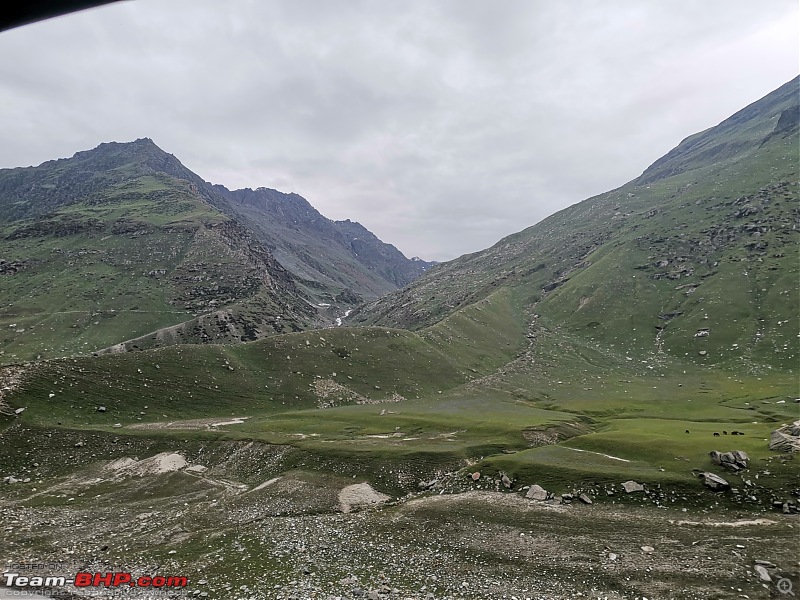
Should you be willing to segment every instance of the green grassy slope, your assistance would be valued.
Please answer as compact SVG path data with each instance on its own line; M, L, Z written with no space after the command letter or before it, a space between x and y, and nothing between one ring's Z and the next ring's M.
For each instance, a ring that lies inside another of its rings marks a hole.
M50 360L30 367L23 386L12 395L13 404L30 406L24 417L39 423L51 423L54 419L65 424L97 426L153 420L223 416L250 410L261 413L361 403L366 404L393 402L435 395L495 370L513 359L524 348L524 337L506 337L503 330L511 330L516 319L507 294L501 294L486 303L428 331L419 333L387 328L333 328L276 336L240 345L192 345L168 347L141 352ZM140 415L145 405L154 407L152 414ZM99 405L108 407L106 413L95 412ZM450 336L461 340L453 345Z
M420 478L467 465L488 474L505 471L522 485L538 482L560 491L584 486L611 485L630 478L699 493L703 491L691 469L711 469L708 451L742 449L752 456L754 469L771 471L759 479L764 501L800 483L796 467L773 462L765 441L772 429L794 417L796 380L789 374L774 374L768 379L745 375L735 376L715 368L665 354L644 360L537 322L520 336L520 307L512 289L504 289L432 326L416 332L389 328L336 328L276 336L236 346L177 346L142 352L47 361L30 368L17 388L5 397L12 408L26 408L16 422L35 428L61 427L74 431L103 431L154 439L245 439L294 446L306 452L306 465L335 473L345 464L357 464L370 477L382 472L380 479L394 491L413 489ZM715 438L713 432L744 430L745 437ZM249 417L242 422L226 424L234 417ZM401 483L392 473L407 473Z
M7 219L0 224L2 251L0 258L0 351L3 363L91 352L193 319L196 315L226 309L221 319L239 326L218 330L215 322L183 328L181 339L160 342L254 339L270 332L296 329L310 321L313 312L294 287L290 277L249 234L205 198L195 183L183 177L176 160L175 176L153 170L164 166L154 160L174 161L146 140L128 144L114 144L38 167L0 171L0 213ZM241 318L246 310L260 313L249 318ZM156 342L142 341L143 348Z
M800 488L797 464L767 450L770 431L797 418L798 269L797 132L780 121L797 97L780 90L723 127L703 133L703 145L692 143L641 180L573 206L485 251L439 266L409 287L367 307L359 317L371 327L345 327L282 335L234 346L180 346L133 353L47 361L31 367L2 401L25 412L5 419L5 425L117 433L151 439L243 439L291 445L305 452L304 467L339 473L361 472L393 491L415 489L419 479L461 469L460 490L474 485L466 469L493 476L503 471L515 480L514 489L537 482L556 492L617 490L621 482L631 478L649 485L656 501L666 501L657 486L671 489L669 501L707 504L725 499L763 510ZM709 451L745 450L752 458L748 470L737 474L724 472L707 456ZM714 495L697 480L696 471L720 471L740 493ZM223 424L231 417L250 417L242 422Z
M688 139L633 182L560 211L536 225L504 239L489 249L441 265L403 290L380 299L351 315L349 323L386 324L414 329L427 326L501 288L509 287L541 320L593 341L638 355L664 352L698 362L754 371L776 369L796 372L798 357L798 267L800 263L800 214L798 210L798 132L784 117L797 109L798 81L794 80L716 127Z

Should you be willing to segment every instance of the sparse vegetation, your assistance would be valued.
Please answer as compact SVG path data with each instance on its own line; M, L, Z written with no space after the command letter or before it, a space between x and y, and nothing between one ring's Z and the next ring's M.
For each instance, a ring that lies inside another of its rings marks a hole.
M189 194L186 181L116 159L110 173L72 182L87 195L81 202L63 202L66 191L39 208L22 198L6 198L2 214L20 219L4 225L6 253L0 317L7 363L41 352L43 360L6 369L0 387L0 464L4 468L0 510L9 524L0 541L16 558L69 556L70 564L101 571L123 563L199 574L190 593L213 598L372 597L456 598L573 596L708 598L756 597L784 577L799 585L795 549L800 476L795 454L769 450L771 432L798 417L798 240L797 133L778 117L798 101L796 79L731 120L687 140L630 184L571 207L483 251L439 266L416 282L353 313L358 326L296 331L314 321L308 302L262 247L209 201ZM715 460L710 452L737 453L737 463ZM115 344L114 353L86 352Z

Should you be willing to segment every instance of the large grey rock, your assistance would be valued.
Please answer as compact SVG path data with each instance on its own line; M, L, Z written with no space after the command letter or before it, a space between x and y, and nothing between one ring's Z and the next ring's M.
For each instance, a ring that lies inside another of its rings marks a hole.
M800 419L789 425L786 425L772 432L771 438L769 444L769 450L779 452L800 452Z
M635 492L644 491L644 486L637 482L630 480L623 483L622 485L626 492L629 493Z
M761 565L756 565L754 568L755 572L759 575L759 578L763 581L767 582L771 582L772 578L765 567Z
M739 450L732 451L732 453L737 463L743 468L747 468L749 460L749 456L743 451Z
M734 471L747 468L749 459L748 455L744 451L738 450L722 453L715 450L708 453L714 463Z
M534 483L530 488L526 494L526 498L543 501L547 499L548 493L545 489L538 485Z
M776 565L770 561L762 560L755 560L755 565L760 565L767 568L776 568Z
M704 472L699 475L703 479L703 483L708 487L714 491L722 491L726 489L730 488L730 484L725 480L719 476L713 473L709 472Z

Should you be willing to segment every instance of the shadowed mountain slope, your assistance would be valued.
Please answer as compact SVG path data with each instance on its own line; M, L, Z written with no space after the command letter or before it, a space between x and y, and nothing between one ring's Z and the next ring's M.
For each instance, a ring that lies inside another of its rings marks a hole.
M279 261L305 285L310 293L329 303L356 304L361 298L373 299L407 284L422 274L432 263L407 258L395 247L382 241L360 224L349 220L333 221L323 216L301 195L284 193L268 188L229 190L223 186L213 185L213 191L224 197L244 222L257 233Z

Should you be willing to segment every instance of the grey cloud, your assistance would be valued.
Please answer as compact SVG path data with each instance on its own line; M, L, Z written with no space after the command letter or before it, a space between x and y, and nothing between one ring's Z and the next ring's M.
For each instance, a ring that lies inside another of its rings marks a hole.
M797 5L792 0L690 2L621 0L563 2L462 0L361 1L277 0L273 1L135 0L0 33L0 124L5 142L0 146L0 167L36 164L111 140L126 141L147 135L207 180L233 187L264 186L300 193L331 219L355 219L408 254L443 260L486 247L568 205L626 182L687 135L710 126L797 75Z

